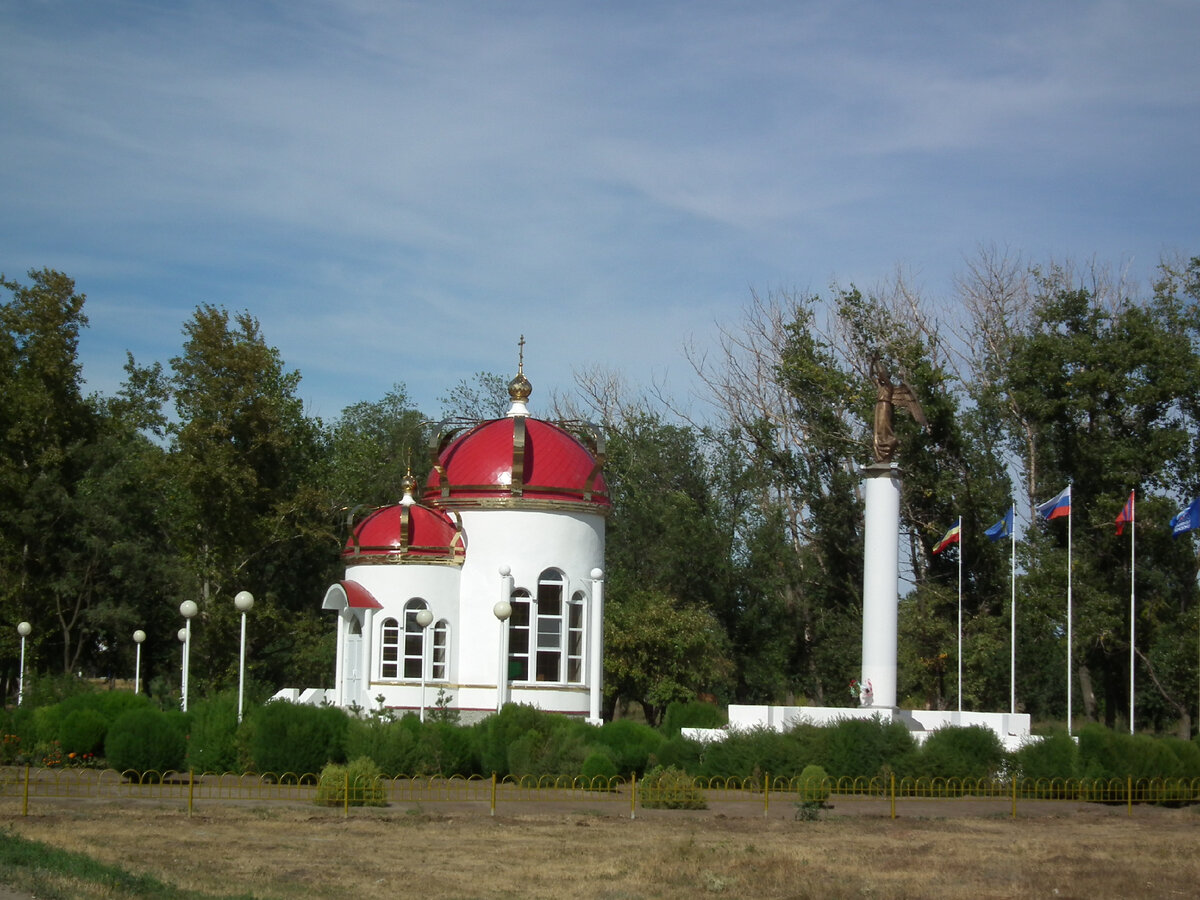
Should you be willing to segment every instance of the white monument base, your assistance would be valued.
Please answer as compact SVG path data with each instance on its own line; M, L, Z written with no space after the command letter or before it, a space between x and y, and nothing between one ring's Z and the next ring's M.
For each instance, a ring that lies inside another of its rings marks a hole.
M929 734L943 727L984 726L993 731L1007 750L1014 750L1034 740L1031 734L1031 720L1028 714L993 713L939 710L909 710L875 707L818 707L743 705L730 705L728 729L683 729L684 736L696 740L721 740L730 732L767 728L783 733L801 722L823 727L847 719L868 719L879 717L883 722L900 721L905 725L919 744L923 744Z

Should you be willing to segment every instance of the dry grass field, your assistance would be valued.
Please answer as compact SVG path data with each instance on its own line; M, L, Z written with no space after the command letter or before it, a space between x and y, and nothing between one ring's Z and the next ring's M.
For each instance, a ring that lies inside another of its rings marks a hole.
M157 878L170 885L218 896L249 893L262 898L599 898L631 900L717 896L767 898L831 898L1194 897L1200 890L1200 815L1193 809L1139 808L1128 818L1123 807L1084 806L1012 819L994 805L982 811L942 805L940 814L885 816L827 810L819 821L798 821L783 812L769 818L719 812L648 811L635 819L585 810L528 808L519 815L488 816L485 810L458 808L357 809L346 819L340 811L294 805L212 806L189 817L179 809L93 803L57 807L7 821L9 832ZM121 896L83 884L60 891L64 896Z

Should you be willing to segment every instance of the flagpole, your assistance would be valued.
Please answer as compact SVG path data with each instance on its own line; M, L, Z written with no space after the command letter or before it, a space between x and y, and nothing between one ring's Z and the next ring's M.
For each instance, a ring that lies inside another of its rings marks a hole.
M1135 491L1130 494L1131 514L1130 520L1131 530L1130 546L1131 550L1130 587L1130 694L1129 702L1130 706L1129 723L1130 734L1133 735L1135 730L1135 662L1136 630L1135 569L1136 557L1135 553L1136 535Z
M1010 711L1012 715L1016 715L1015 700L1016 629L1015 571L1015 502L1010 508L1010 513L1013 519L1010 530L1010 588L1011 592L1010 611Z
M961 530L962 526L962 519L961 514L958 518L959 539L958 546L958 649L957 653L958 665L958 711L962 713L962 644L963 640L962 579L963 545Z
M1068 573L1067 596L1067 718L1068 736L1072 735L1072 679L1073 635L1072 612L1072 529L1073 497L1071 497L1068 509Z

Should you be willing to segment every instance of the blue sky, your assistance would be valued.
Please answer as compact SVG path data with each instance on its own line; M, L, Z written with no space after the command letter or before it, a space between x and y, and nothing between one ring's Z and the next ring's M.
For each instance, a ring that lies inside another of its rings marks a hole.
M87 295L91 326L80 345L85 377L97 391L115 390L128 348L142 362L167 361L181 349L181 326L202 301L252 312L302 381L310 412L331 420L350 402L379 399L397 381L432 415L447 387L479 370L510 374L523 332L535 415L552 390L570 390L573 371L600 366L621 370L633 386L656 378L681 395L690 383L683 343L711 344L717 323L736 323L752 289L824 290L834 281L870 289L902 266L927 294L948 299L953 277L982 244L1006 247L1030 259L1100 260L1147 281L1162 255L1200 255L1200 5L1190 0L971 3L953 2L378 2L371 0L192 2L41 1L0 3L0 268L10 279L42 265L65 271Z

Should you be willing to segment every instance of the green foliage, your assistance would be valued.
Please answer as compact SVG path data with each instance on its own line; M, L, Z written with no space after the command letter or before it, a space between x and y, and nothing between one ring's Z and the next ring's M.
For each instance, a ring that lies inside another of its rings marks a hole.
M592 790L607 790L612 780L618 775L618 770L611 757L605 752L596 751L589 754L584 761L579 774L585 781L588 788Z
M513 776L536 779L544 776L573 775L578 773L590 751L587 733L579 729L567 727L558 727L546 732L531 730L516 739L508 748L508 772Z
M385 789L381 782L383 776L374 761L365 757L353 758L347 765L329 764L321 770L317 785L315 804L325 806L387 806Z
M767 726L743 731L730 731L723 740L711 742L705 746L700 773L710 777L722 776L759 777L764 775L787 776L798 772L812 759L811 750L793 733L781 733Z
M185 735L173 725L171 719L164 712L148 708L129 710L121 715L109 728L105 743L105 755L110 767L120 772L131 772L144 779L160 777L168 771L180 770L184 762L186 747Z
M109 727L109 721L100 713L91 709L80 709L67 714L60 725L58 739L65 754L95 754L103 752L105 738Z
M801 772L799 778L799 789L802 802L822 804L827 800L831 790L829 778L824 768L815 764L808 764Z
M237 736L238 729L236 693L225 692L198 702L190 707L191 725L188 746L188 766L198 772L222 773L235 771L239 768Z
M254 724L250 730L249 749L254 771L281 776L288 773L296 775L312 775L321 771L328 762L344 762L348 717L343 710L333 707L317 707L275 700L255 710L249 720Z
M1032 779L1065 779L1079 777L1079 749L1073 738L1063 729L1056 729L1038 740L1032 741L1019 748L1014 755L1014 764L1020 777Z
M1079 753L1081 775L1087 778L1134 778L1175 777L1184 774L1181 761L1169 744L1146 735L1131 735L1110 730L1098 724L1090 723L1079 731Z
M911 774L929 777L982 779L999 775L1007 757L999 738L992 729L979 725L973 725L964 727L948 726L937 729L929 735L916 758L915 769Z
M646 808L677 809L706 809L707 805L703 791L698 787L694 778L687 773L671 767L658 766L651 770L638 784L638 789L641 805Z
M527 742L522 752L523 758L529 757L535 750L535 742L540 747L545 739L551 732L568 727L569 721L565 716L543 712L532 707L518 704L505 704L501 711L484 719L475 726L476 747L482 773L487 774L494 772L501 778L511 773L509 748L519 740L531 732L538 736Z
M710 611L683 603L662 591L637 588L618 598L605 610L605 695L635 698L641 703L648 723L655 724L661 712L672 702L693 699L699 690L721 690L731 673L731 664L726 652L726 640L721 625Z
M728 720L727 715L716 704L698 700L691 700L683 702L675 701L668 705L662 721L661 730L668 738L678 735L682 728L703 728L712 729L724 727Z
M700 773L702 756L705 746L699 742L687 739L680 736L676 736L669 739L662 744L649 762L656 766L673 767L687 772L694 775Z
M623 719L605 723L591 736L593 741L607 750L619 772L624 775L634 772L640 775L646 770L649 759L656 754L666 740L662 734L647 725L629 720Z
M844 719L824 729L823 765L832 777L874 777L884 771L885 767L897 768L915 752L915 742L904 724L898 721L886 722L877 716L870 719Z

